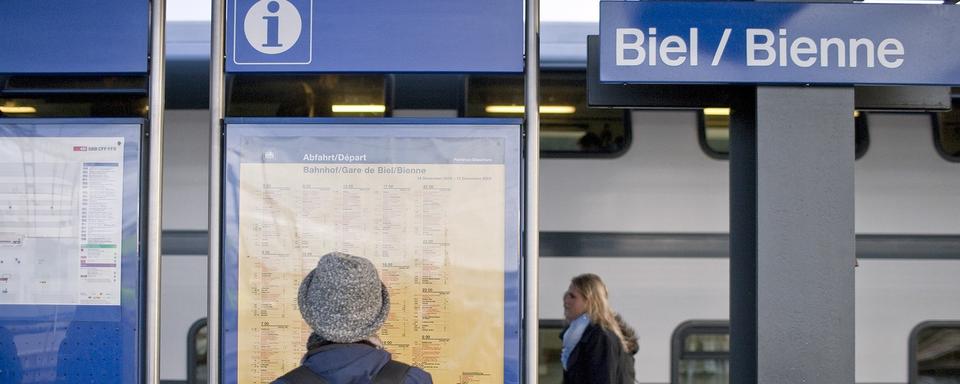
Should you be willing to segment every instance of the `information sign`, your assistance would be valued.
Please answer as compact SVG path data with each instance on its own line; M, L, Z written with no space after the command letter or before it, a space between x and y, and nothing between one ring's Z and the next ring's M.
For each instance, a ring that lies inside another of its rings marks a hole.
M949 5L849 4L817 3L627 1L602 1L601 5L600 36L600 81L605 82L630 83L723 83L960 85L960 57L952 53L960 51L960 39L955 38L960 32L960 7Z
M227 72L508 72L519 73L523 71L523 1L513 0L458 1L416 0L328 1L301 0L227 0L226 33Z
M302 321L297 304L298 285L324 253L340 251L366 257L376 265L391 295L391 311L379 335L393 358L425 369L437 383L519 383L520 340L520 120L288 119L227 119L224 182L223 332L222 374L225 383L267 383L299 365L311 329Z
M139 382L141 275L139 244L140 139L142 119L32 119L28 120L0 119L0 382L71 382L130 383Z

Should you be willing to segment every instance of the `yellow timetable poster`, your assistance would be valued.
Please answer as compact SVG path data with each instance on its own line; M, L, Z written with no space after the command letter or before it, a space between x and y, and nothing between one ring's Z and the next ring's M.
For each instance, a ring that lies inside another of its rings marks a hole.
M302 278L315 266L320 256L336 250L371 259L391 294L391 311L379 334L392 358L424 369L432 375L435 383L503 383L505 346L505 165L480 158L466 158L445 164L417 163L406 164L362 162L370 158L360 153L305 154L295 162L240 162L238 175L237 374L238 383L268 383L299 365L310 330L301 318L297 304L297 291Z

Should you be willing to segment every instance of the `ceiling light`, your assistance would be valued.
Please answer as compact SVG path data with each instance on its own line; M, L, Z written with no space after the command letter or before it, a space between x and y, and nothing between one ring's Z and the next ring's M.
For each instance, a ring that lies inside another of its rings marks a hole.
M713 116L729 116L730 114L730 108L704 108L703 111L704 115Z
M501 114L522 114L525 110L524 106L510 105L511 106L499 105L490 105L485 108L486 113ZM572 114L576 112L576 108L574 106L554 105L555 106L547 105L539 106L539 112L542 114Z
M384 113L386 109L384 105L332 105L332 113Z
M21 114L36 113L37 111L35 107L27 106L0 106L0 112L4 113L13 114Z

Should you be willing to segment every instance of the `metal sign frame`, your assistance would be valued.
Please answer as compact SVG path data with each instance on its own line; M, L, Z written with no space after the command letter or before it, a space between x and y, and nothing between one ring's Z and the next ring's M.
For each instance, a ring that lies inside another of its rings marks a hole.
M140 161L145 168L144 209L141 213L147 226L141 237L145 244L145 252L140 256L146 268L143 277L144 302L138 310L144 332L142 338L136 341L142 350L140 369L137 380L153 384L159 382L159 361L160 247L162 200L163 113L164 109L166 0L155 0L134 4L124 1L111 1L99 3L60 1L40 6L30 2L10 2L4 9L13 11L0 14L0 25L10 28L12 37L27 37L7 39L2 44L5 60L0 60L0 73L13 73L27 75L60 74L66 75L87 74L107 75L122 74L147 74L149 79L148 110L144 127L147 137L142 153L149 158ZM100 121L96 119L80 118L75 121Z
M145 335L143 309L146 305L144 278L146 271L144 240L146 225L142 215L147 203L142 197L147 188L147 174L143 159L148 155L144 136L146 122L139 118L15 118L0 120L0 137L56 139L82 153L90 150L84 140L115 137L123 139L120 190L119 218L120 230L119 259L116 266L119 276L116 304L66 304L60 303L4 304L0 322L10 339L0 340L0 346L6 351L13 347L13 353L0 359L15 366L0 367L0 376L5 379L54 378L59 381L98 380L106 382L141 382L148 354L143 342ZM26 356L20 356L16 351L23 346L26 342ZM18 328L27 331L20 336L15 332ZM48 360L50 352L57 355ZM23 340L16 344L14 337ZM51 367L55 372L43 370ZM50 330L38 333L41 328ZM109 164L97 164L101 168Z
M248 332L241 318L250 301L242 302L238 289L245 287L239 279L244 273L243 263L251 254L240 255L241 239L246 239L253 234L251 227L241 225L257 219L243 215L240 198L248 188L241 178L240 169L242 164L283 166L293 163L327 169L364 169L363 180L374 180L380 174L364 164L389 164L458 165L470 167L490 155L489 164L502 164L504 172L503 239L503 333L500 337L505 352L501 358L505 383L519 383L521 374L521 294L520 257L522 244L520 227L522 188L521 170L522 166L521 119L494 119L456 118L452 119L332 118L226 118L224 127L223 196L221 283L222 299L220 318L223 327L220 359L221 377L224 382L234 382L241 377L239 370L247 365L237 359L242 356L242 332ZM363 160L304 160L304 154L363 153ZM295 253L294 257L319 257L320 250L303 250L303 254ZM463 202L464 214L485 216L487 212L464 208L470 203ZM379 249L375 243L363 241L364 249ZM368 256L373 262L378 263L379 250ZM312 179L317 175L304 175L303 182L309 184ZM296 230L316 234L299 224ZM451 290L451 296L463 295L463 291ZM299 357L302 347L291 346ZM251 242L242 242L250 253ZM247 317L248 324L261 321ZM249 231L241 236L241 227ZM247 200L247 207L257 203ZM460 296L467 302L471 296ZM281 266L274 276L284 270ZM299 315L292 321L299 323ZM334 240L328 237L323 243ZM302 211L296 207L292 212Z
M489 0L482 2L441 2L429 0L343 2L311 0L278 0L269 2L254 0L226 0L226 71L231 73L252 72L262 73L293 72L363 73L380 72L485 72L518 73L523 71L522 21L522 0Z
M540 64L539 45L539 0L525 0L524 4L525 16L524 48L525 98L526 109L524 126L525 132L525 165L523 170L525 189L525 197L522 205L523 251L521 255L523 283L522 303L523 309L522 382L533 383L537 381L538 353L539 215L539 68ZM209 203L208 229L210 234L208 248L208 362L219 362L222 342L220 335L222 328L221 308L222 292L220 288L221 276L223 224L220 219L222 215L222 170L220 166L224 151L221 141L223 134L222 122L225 117L226 22L227 0L213 0L211 22L210 114ZM220 383L222 380L219 363L208 364L208 378L211 383Z

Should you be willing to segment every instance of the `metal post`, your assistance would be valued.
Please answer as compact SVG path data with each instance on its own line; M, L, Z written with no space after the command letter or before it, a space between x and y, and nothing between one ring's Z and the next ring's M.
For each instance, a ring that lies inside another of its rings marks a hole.
M729 208L730 220L730 309L730 383L756 383L757 363L757 310L756 306L757 222L757 150L756 127L756 96L755 92L746 92L731 105L729 182L730 196Z
M835 88L757 87L755 128L736 122L732 123L731 148L731 379L737 383L854 383L854 161L853 87Z
M539 331L538 294L539 274L538 270L539 258L539 180L540 128L539 109L539 0L526 0L525 77L526 156L525 237L524 320L524 341L525 383L538 383L538 341Z
M151 4L151 45L149 81L149 154L147 224L146 242L147 240L146 256L147 282L146 289L146 307L147 317L145 322L146 332L146 371L145 382L153 384L159 383L160 301L160 293L162 186L163 128L165 69L165 0L153 0Z
M825 88L758 87L757 94L757 336L757 377L759 383L823 383L852 384L854 380L854 264L855 250L854 221L854 92L852 87Z
M225 0L212 0L210 80L210 143L208 204L209 208L208 226L209 236L208 259L208 316L207 320L208 352L207 358L208 370L208 383L216 384L220 382L220 274L221 252L220 246L221 230L220 226L221 206L220 192L221 188L221 143L222 129L221 122L225 113L224 90L224 34Z

